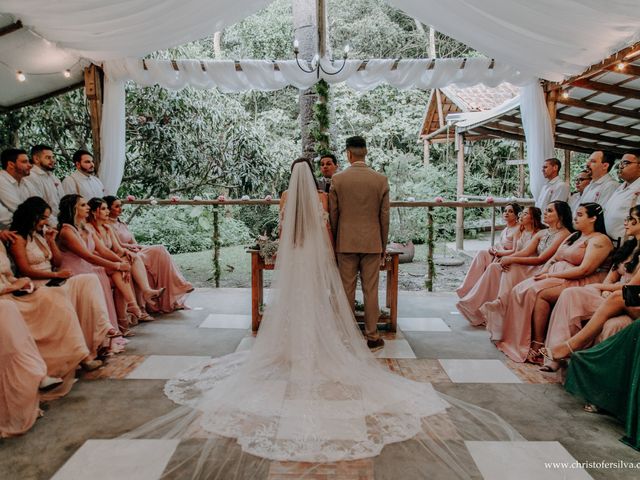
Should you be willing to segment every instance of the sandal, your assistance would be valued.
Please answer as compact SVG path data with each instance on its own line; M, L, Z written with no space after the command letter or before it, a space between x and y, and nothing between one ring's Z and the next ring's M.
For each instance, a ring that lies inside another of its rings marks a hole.
M539 349L534 348L536 347L531 346L529 350L525 362L540 365L543 363L543 359ZM544 345L543 343L535 341L530 342L532 345L536 344L540 345Z
M126 312L130 315L133 320L130 324L132 325L136 325L140 322L145 322L154 321L155 319L146 312L141 309L136 302L129 302L126 307Z
M600 413L600 409L595 405L590 403L588 403L584 405L583 410L588 413Z
M559 362L567 359L575 352L568 341L564 342L570 352L570 354L565 357L554 358L551 347L543 347L538 351L543 357L551 362Z

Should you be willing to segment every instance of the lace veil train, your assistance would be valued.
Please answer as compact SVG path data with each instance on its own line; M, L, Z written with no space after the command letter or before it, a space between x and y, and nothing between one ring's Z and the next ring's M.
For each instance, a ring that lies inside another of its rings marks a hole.
M259 333L251 350L220 357L185 371L167 382L164 393L182 407L127 434L125 438L199 438L202 444L197 454L193 452L191 478L206 478L224 468L224 478L252 474L264 467L264 459L285 461L328 462L359 459L378 455L385 445L412 439L411 444L437 469L447 472L445 478L466 478L474 475L466 449L460 447L464 440L506 440L521 439L517 432L493 413L436 392L430 383L416 382L394 373L373 356L356 324L342 286L311 171L305 163L295 164L290 181L272 287ZM221 455L221 449L234 454L222 465L214 459ZM233 475L228 472L231 464L237 465Z

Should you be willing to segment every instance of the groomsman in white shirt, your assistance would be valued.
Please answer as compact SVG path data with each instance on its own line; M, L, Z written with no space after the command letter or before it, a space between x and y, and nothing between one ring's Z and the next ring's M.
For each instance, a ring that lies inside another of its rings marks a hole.
M558 200L568 202L570 190L568 183L562 181L558 175L561 168L561 162L556 158L551 158L544 161L542 171L543 175L546 180L542 187L535 205L543 211L550 202Z
M55 218L58 214L60 200L65 194L62 187L62 183L54 173L56 162L52 148L46 145L39 144L31 147L31 155L33 167L29 176L24 179L34 194L41 197L48 203L52 210L52 214L50 218L50 223L57 224Z
M101 198L105 196L104 186L100 180L95 175L95 167L93 157L91 153L85 150L77 150L73 156L73 161L76 168L75 172L65 178L62 183L65 194L78 194L82 196L87 200L96 197Z
M587 161L586 167L591 173L591 182L585 189L582 195L581 203L585 203L592 202L597 203L604 207L611 196L620 184L610 174L615 162L615 156L609 152L599 151L594 151Z
M37 194L33 192L24 180L30 173L32 167L26 152L21 149L12 148L1 151L0 160L2 167L2 171L0 171L0 203L12 216L18 206L28 198Z
M630 208L640 203L640 150L634 150L624 154L618 165L618 175L623 181L610 197L604 209L604 216L606 231L609 236L614 242L619 241L621 242L624 238L624 221L629 214Z
M585 190L591 182L591 172L585 168L577 176L575 180L575 186L577 191L571 195L568 201L570 207L572 212L574 216L580 203L586 203L583 199Z

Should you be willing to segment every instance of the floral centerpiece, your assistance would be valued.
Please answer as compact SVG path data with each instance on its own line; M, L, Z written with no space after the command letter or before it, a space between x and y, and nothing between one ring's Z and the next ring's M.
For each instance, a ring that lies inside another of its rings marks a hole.
M260 235L257 239L257 249L259 250L259 254L263 259L266 264L274 264L278 249L279 245L279 239L273 239L266 235Z

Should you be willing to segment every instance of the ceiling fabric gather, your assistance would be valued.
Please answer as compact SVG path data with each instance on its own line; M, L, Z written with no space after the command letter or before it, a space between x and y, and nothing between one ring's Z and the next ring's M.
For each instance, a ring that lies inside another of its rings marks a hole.
M291 86L301 89L309 88L317 82L316 72L306 73L293 60L281 61L244 60L240 61L158 60L123 59L104 62L106 76L112 80L132 80L143 86L159 85L171 89L181 89L188 86L201 89L215 88L228 93L253 90L272 91ZM438 88L451 84L466 86L480 84L495 86L504 82L520 85L531 83L535 78L526 76L512 67L484 58L452 59L416 59L396 60L390 59L348 60L343 70L335 75L327 75L321 72L319 76L331 84L344 82L354 90L365 91L386 84L401 89L417 88L422 89ZM320 59L323 69L337 72L343 61L332 63L326 59Z

